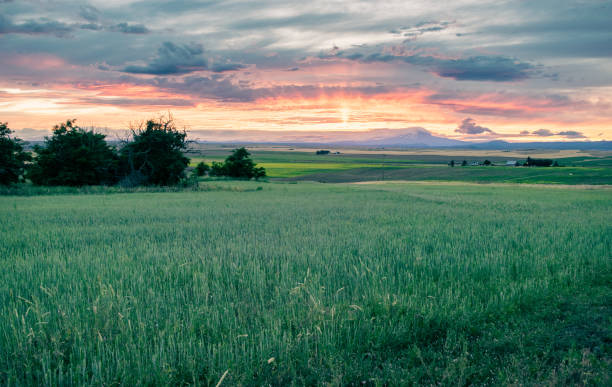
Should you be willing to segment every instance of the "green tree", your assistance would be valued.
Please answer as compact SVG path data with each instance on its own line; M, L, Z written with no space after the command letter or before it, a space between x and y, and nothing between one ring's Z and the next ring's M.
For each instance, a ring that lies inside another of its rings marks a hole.
M253 178L258 179L266 176L266 170L262 167L256 167L256 165L250 157L250 153L246 148L242 147L233 150L233 153L227 157L224 163L214 162L213 161L210 173L211 176L226 176L234 178L249 179Z
M17 138L11 138L10 135L13 132L8 128L7 123L0 123L0 185L7 185L21 181L24 174L25 162L31 160L31 155L23 150L23 142Z
M194 170L194 173L198 176L203 176L210 171L210 166L204 162L201 162L197 164Z
M45 137L45 147L35 146L34 150L36 154L33 162L28 171L27 176L36 185L56 185L75 186L109 184L116 182L116 175L118 158L115 149L107 144L105 140L105 135L81 128L75 124L76 119L72 119L55 126L51 137Z
M463 160L461 164L461 166L467 166L467 161L465 160Z
M483 163L484 166L488 166L492 165L491 161L489 160L485 160Z
M154 185L174 185L180 182L185 176L185 170L189 163L189 159L183 153L187 147L185 130L178 130L171 116L160 118L156 120L151 119L136 127L131 127L132 137L120 150L121 167L123 178L123 183L133 185L141 184Z
M209 173L210 176L225 176L227 175L224 163L220 162L213 161L211 167L211 169Z

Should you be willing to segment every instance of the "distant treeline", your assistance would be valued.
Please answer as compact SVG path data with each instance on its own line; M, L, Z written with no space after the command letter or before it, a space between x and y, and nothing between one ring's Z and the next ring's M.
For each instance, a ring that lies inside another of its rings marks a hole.
M540 159L528 157L524 163L517 161L508 162L503 165L510 166L533 166L542 167L559 166L558 162L551 159ZM482 163L478 162L473 162L469 164L466 160L463 160L460 165L463 166L479 166L477 165L490 166L495 165L489 160L485 160ZM453 159L447 164L452 167L457 165Z
M132 187L144 185L166 186L196 183L198 176L209 174L213 176L226 176L234 178L259 178L267 176L264 168L257 168L255 163L250 159L250 153L244 148L237 149L222 163L214 161L212 167L200 162L190 177L186 176L186 170L190 160L184 155L188 145L185 130L178 130L171 116L166 117L162 116L130 127L130 135L117 146L110 146L104 135L78 126L75 119L54 126L52 135L45 138L44 144L33 146L33 154L24 150L25 143L21 140L10 136L12 132L6 123L0 123L0 184L7 185L30 180L34 185L53 186L117 185L125 187Z

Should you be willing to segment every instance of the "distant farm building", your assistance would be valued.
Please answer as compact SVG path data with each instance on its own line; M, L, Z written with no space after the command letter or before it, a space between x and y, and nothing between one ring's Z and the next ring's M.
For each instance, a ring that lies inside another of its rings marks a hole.
M505 165L508 166L517 166L517 161L515 160L508 160Z
M481 164L477 161L471 163L468 165L473 166L478 166Z

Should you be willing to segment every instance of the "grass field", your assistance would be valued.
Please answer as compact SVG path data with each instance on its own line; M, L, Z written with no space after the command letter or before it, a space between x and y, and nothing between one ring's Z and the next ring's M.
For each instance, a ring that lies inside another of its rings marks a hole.
M514 186L398 184L334 185L309 183L207 182L200 192L152 192L22 197L0 196L0 385L122 385L215 384L225 375L222 385L588 384L611 385L612 362L612 191Z
M425 150L390 150L340 149L341 154L316 155L314 150L305 148L256 148L250 149L255 162L266 169L268 176L273 179L286 179L296 181L345 182L387 180L428 180L459 181L483 183L572 184L597 184L612 185L612 152L600 151L587 152L574 150L546 151L539 150L506 152L502 151L493 151L433 149ZM554 159L564 167L554 168L537 168L507 167L503 166L507 160L524 161L528 156ZM192 167L200 161L221 161L230 153L231 147L216 147L198 149L191 162ZM478 161L482 162L487 159L499 165L494 167L460 167L450 168L448 164L452 159L459 165L464 159L468 162Z

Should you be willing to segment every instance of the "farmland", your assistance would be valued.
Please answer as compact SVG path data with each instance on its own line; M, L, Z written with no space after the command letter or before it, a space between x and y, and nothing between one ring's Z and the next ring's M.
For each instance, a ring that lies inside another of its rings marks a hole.
M404 180L416 181L425 180L457 181L481 183L574 184L591 184L608 185L612 184L612 152L606 151L549 150L501 151L434 149L391 150L351 149L338 149L339 154L315 155L315 148L261 147L250 148L257 163L267 169L269 178L293 181L315 181L328 183L365 181ZM200 161L222 161L229 153L231 146L200 145L196 147L192 165ZM549 158L558 162L563 167L547 168L536 168L508 167L504 166L507 160L523 161L528 157ZM492 167L463 167L459 165L464 159L468 163L489 160L499 165ZM455 168L451 168L447 165L453 159L457 164Z
M423 183L326 184L272 180L268 182L205 181L199 191L125 193L101 190L78 195L0 196L0 384L125 384L216 384L224 374L223 385L271 385L498 384L609 384L612 371L612 205L610 189ZM255 162L270 163L298 162L283 155L254 152ZM405 168L452 168L422 160L424 165Z

